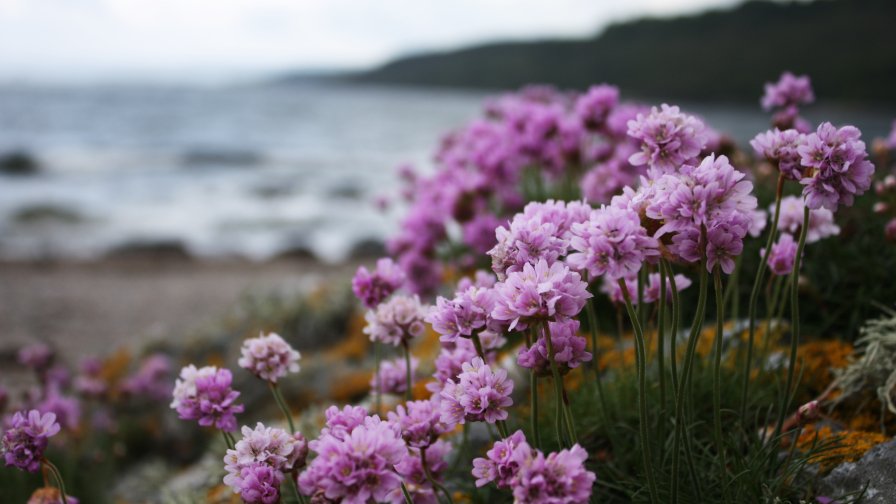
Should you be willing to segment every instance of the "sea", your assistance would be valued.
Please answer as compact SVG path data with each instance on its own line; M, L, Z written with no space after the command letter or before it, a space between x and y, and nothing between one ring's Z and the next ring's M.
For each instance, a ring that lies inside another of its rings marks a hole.
M84 85L72 86L0 85L0 157L21 152L36 161L37 173L26 175L0 174L0 260L92 259L135 247L174 246L195 257L267 260L284 254L301 253L335 264L383 241L396 230L402 210L396 167L408 163L425 172L433 170L431 156L443 135L473 119L492 92L356 85L333 83L306 83L291 85ZM768 116L758 106L690 103L681 105L745 146L750 137L768 127ZM809 120L854 123L864 130L866 140L886 135L896 112L848 106L809 109ZM377 203L383 200L394 203L383 209Z

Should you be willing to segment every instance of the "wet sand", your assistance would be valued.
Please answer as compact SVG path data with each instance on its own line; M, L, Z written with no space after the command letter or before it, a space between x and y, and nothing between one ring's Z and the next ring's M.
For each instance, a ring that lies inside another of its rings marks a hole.
M237 306L241 297L247 294L293 294L307 290L325 280L347 281L355 265L324 265L309 259L287 259L263 263L253 263L237 260L211 261L163 258L122 258L79 263L65 262L0 262L0 356L9 358L17 348L28 342L45 341L53 344L73 362L84 355L108 353L122 347L136 349L152 341L182 338L191 331L218 319Z

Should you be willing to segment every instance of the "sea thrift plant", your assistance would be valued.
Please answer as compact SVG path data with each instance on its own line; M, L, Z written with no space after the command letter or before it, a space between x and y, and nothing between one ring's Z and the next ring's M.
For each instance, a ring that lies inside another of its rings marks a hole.
M440 394L441 413L440 420L447 424L461 424L471 421L483 421L491 423L506 419L508 415L507 408L513 404L511 397L514 385L512 380L508 379L506 370L500 369L492 370L481 358L477 357L470 362L462 364L462 371L457 381L447 380Z
M239 366L249 371L263 380L275 383L289 373L297 373L300 369L298 362L301 354L293 349L282 337L275 333L271 333L266 335L262 334L258 337L245 340L242 346L240 359L238 361Z
M804 184L803 193L807 206L811 209L825 208L835 213L839 205L852 206L855 196L862 194L870 188L874 165L868 160L864 142L860 140L861 132L853 126L837 128L830 123L826 122L818 126L816 132L807 135L804 144L798 147L802 165L808 169L799 183Z
M450 431L452 426L441 421L440 407L437 401L431 400L420 400L406 403L406 405L397 405L395 412L388 412L388 420L399 428L401 437L409 447L418 448L427 448L437 441L440 436Z
M588 457L587 452L577 444L570 449L552 453L547 456L538 451L528 453L524 450L515 451L520 466L516 475L509 483L516 503L539 504L543 503L558 504L583 504L589 501L596 475L585 468L584 463Z
M653 107L649 114L639 113L636 118L628 122L628 135L640 142L641 146L640 151L631 155L629 161L635 166L647 165L661 172L673 171L683 164L690 162L700 154L709 140L705 125L699 119L681 112L680 107L664 104L659 108Z
M407 365L404 358L396 358L398 359L389 360L382 362L379 369L378 382L376 375L371 379L370 384L371 388L375 391L379 382L379 393L400 395L404 394L409 390L407 376L408 376ZM420 362L415 358L411 358L411 379L414 380L417 375L417 370Z
M475 483L477 487L482 487L491 482L495 483L498 488L510 488L511 482L515 479L520 468L520 462L526 460L530 457L533 450L527 442L524 433L518 430L509 437L495 442L491 449L486 453L486 457L480 457L473 460L472 474L476 479Z
M363 424L356 426L342 438L325 434L308 445L317 455L298 479L303 494L311 496L313 501L318 496L334 501L358 504L365 504L371 499L378 501L387 500L390 494L400 488L401 480L394 468L408 453L407 447L389 423L380 421L378 417L368 417Z
M562 322L549 322L555 359L561 375L565 375L572 369L592 360L592 354L585 350L587 344L585 338L577 335L580 323L576 320L570 320ZM549 376L551 373L548 349L544 337L540 337L530 348L520 348L517 362L521 367L529 369L539 376Z
M259 502L264 503L279 502L280 486L287 474L304 466L309 447L305 439L300 433L292 435L281 429L268 427L259 422L253 430L243 425L241 432L243 436L233 449L228 449L224 458L225 468L227 472L223 480L236 494L240 494L244 501L252 503Z
M354 293L368 309L374 308L399 289L405 282L405 275L401 268L389 258L382 258L377 261L375 270L371 272L364 266L359 267L352 281L352 289Z
M482 331L491 323L493 328L497 325L489 318L495 304L496 293L493 289L471 286L456 295L452 300L439 296L435 305L427 316L426 321L432 325L433 329L441 335L440 340L447 342L453 342L457 337L471 338L473 334Z
M395 346L403 345L412 339L421 336L425 328L424 321L428 310L422 305L418 296L407 296L399 295L391 298L385 302L378 305L375 309L368 311L365 317L368 325L364 329L365 334L368 334L371 340Z
M613 278L619 278L633 275L638 272L645 261L659 256L657 239L649 236L641 224L639 215L629 208L603 207L591 213L589 221L575 224L572 228L573 237L570 242L570 249L577 251L569 255L566 262L572 268L578 271L586 271L591 279L606 275Z
M197 420L200 426L213 426L218 429L227 432L236 430L237 425L235 415L244 411L243 405L234 403L241 393L232 389L232 373L227 369L220 369L214 366L208 366L198 369L191 364L181 370L180 377L176 382L173 394L173 399L170 406L178 412L180 418L186 420Z
M448 441L439 440L425 449L409 447L407 454L395 466L395 470L401 477L414 503L420 502L426 504L436 504L440 502L437 490L433 487L433 483L442 484L448 464L446 458L452 449L452 445ZM394 490L390 495L389 501L395 503L405 503L406 501L400 490ZM426 469L423 465L424 455L426 460ZM433 482L428 478L433 477Z
M37 472L40 468L43 456L48 444L48 439L60 432L60 426L56 421L56 416L52 413L41 414L38 410L16 412L6 424L2 440L2 452L6 466L13 467L30 472Z
M587 285L576 272L571 271L565 264L558 262L549 265L545 259L541 259L534 265L526 263L522 270L509 273L506 280L495 285L497 300L491 316L495 319L509 321L509 329L524 329L530 325L546 321L561 321L576 316L583 308L587 299L592 296L587 290Z

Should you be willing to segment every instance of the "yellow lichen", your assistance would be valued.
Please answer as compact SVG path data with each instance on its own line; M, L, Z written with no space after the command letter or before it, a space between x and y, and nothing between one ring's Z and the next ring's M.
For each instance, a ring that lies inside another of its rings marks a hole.
M825 443L825 448L818 455L811 458L810 462L819 464L822 472L827 472L845 462L852 462L858 460L869 450L875 446L889 440L888 437L878 432L847 430L833 432L829 426L823 426L817 429L815 425L809 425L804 428L797 441L797 448L803 451L807 451L816 443Z

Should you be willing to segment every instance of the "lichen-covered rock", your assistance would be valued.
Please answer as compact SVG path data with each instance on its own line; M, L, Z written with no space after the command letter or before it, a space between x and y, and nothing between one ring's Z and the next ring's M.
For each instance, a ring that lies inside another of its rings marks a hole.
M836 467L825 477L820 480L818 489L820 495L835 497L861 492L863 488L867 485L862 504L890 504L896 501L896 480L894 476L896 469L896 437L893 440L877 445L866 453L862 458L855 462L846 462Z

